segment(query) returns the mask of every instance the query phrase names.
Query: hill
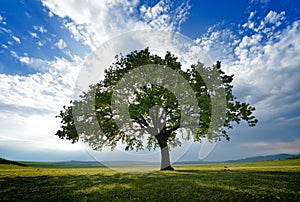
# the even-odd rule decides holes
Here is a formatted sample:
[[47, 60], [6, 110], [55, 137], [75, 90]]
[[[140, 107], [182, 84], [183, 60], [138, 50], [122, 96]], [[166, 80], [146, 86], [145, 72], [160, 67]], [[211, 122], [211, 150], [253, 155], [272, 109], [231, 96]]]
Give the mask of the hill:
[[48, 168], [95, 168], [104, 167], [102, 164], [96, 161], [73, 161], [55, 162], [34, 162], [22, 161], [21, 163], [26, 165], [27, 166], [33, 167]]
[[261, 161], [276, 160], [280, 160], [290, 158], [292, 158], [296, 155], [288, 154], [275, 154], [275, 155], [259, 156], [257, 156], [246, 158], [241, 159], [237, 160], [230, 160], [225, 162], [256, 162]]
[[300, 154], [296, 155], [295, 155], [288, 158], [289, 159], [300, 159]]
[[5, 158], [0, 158], [0, 164], [15, 165], [22, 166], [26, 167], [24, 166], [28, 166], [27, 165], [17, 162], [9, 160], [3, 159]]
[[300, 158], [300, 153], [299, 155], [285, 154], [274, 154], [276, 155], [258, 156], [251, 157], [240, 159], [235, 160], [219, 161], [181, 161], [174, 163], [177, 164], [204, 164], [221, 163], [227, 163], [244, 162], [256, 162], [265, 161], [276, 160], [289, 159]]

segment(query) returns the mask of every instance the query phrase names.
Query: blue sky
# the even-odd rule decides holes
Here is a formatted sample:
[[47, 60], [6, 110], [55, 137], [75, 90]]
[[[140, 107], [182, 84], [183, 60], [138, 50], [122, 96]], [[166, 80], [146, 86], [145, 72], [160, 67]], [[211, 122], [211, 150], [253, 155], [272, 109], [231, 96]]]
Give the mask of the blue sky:
[[[92, 159], [80, 143], [74, 144], [60, 139], [54, 135], [59, 127], [59, 120], [55, 119], [63, 105], [67, 104], [72, 97], [75, 83], [80, 67], [88, 55], [106, 41], [129, 31], [145, 29], [158, 29], [179, 32], [195, 41], [201, 50], [209, 54], [214, 61], [221, 60], [226, 73], [234, 75], [234, 92], [240, 100], [249, 102], [257, 109], [255, 114], [260, 121], [256, 128], [250, 128], [243, 124], [236, 126], [231, 132], [231, 142], [224, 140], [217, 144], [206, 160], [224, 160], [235, 159], [257, 155], [265, 155], [279, 153], [300, 153], [300, 14], [300, 4], [298, 0], [247, 0], [213, 1], [192, 0], [187, 2], [166, 0], [158, 1], [125, 1], [120, 0], [100, 1], [72, 1], [38, 0], [22, 1], [0, 0], [0, 151], [0, 157], [17, 160], [42, 160], [46, 161], [67, 160], [88, 160]], [[197, 160], [200, 144], [196, 144], [184, 155], [184, 160]]]

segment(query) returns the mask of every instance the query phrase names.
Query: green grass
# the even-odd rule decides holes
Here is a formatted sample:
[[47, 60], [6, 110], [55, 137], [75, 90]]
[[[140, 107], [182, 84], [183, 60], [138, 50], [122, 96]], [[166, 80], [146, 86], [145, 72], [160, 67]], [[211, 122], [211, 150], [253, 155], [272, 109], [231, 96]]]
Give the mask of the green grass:
[[294, 156], [287, 158], [290, 159], [300, 159], [300, 154]]
[[300, 159], [290, 159], [288, 160], [270, 161], [250, 163], [211, 164], [199, 165], [175, 165], [175, 171], [160, 171], [149, 173], [132, 174], [117, 172], [107, 168], [43, 168], [21, 167], [13, 165], [0, 165], [0, 200], [25, 201], [300, 201]]

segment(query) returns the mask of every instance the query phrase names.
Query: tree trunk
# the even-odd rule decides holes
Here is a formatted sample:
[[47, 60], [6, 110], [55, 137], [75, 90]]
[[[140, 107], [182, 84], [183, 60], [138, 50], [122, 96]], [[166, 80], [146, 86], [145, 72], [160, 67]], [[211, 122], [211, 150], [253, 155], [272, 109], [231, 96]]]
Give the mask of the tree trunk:
[[155, 136], [158, 141], [161, 151], [161, 170], [174, 170], [170, 163], [170, 158], [169, 151], [167, 143], [167, 136], [165, 134], [161, 133], [160, 133]]

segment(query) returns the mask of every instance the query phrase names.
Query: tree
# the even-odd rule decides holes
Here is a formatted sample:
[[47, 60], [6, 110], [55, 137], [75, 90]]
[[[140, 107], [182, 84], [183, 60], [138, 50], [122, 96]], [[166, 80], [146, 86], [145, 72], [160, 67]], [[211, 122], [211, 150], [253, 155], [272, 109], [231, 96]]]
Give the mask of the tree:
[[[100, 150], [108, 145], [113, 150], [119, 141], [126, 144], [125, 150], [139, 150], [161, 148], [161, 170], [173, 170], [169, 156], [169, 147], [181, 146], [181, 142], [177, 137], [179, 133], [184, 134], [183, 140], [187, 140], [193, 137], [194, 141], [199, 141], [203, 138], [208, 138], [213, 141], [220, 141], [222, 137], [229, 140], [228, 129], [233, 128], [233, 122], [239, 124], [242, 119], [250, 126], [255, 126], [257, 121], [252, 114], [255, 108], [246, 103], [239, 102], [232, 92], [232, 85], [233, 75], [226, 75], [221, 69], [221, 61], [210, 67], [206, 67], [200, 62], [192, 66], [188, 70], [183, 70], [182, 66], [176, 57], [169, 52], [165, 54], [164, 58], [150, 53], [147, 48], [140, 51], [134, 51], [125, 56], [116, 56], [116, 62], [106, 69], [104, 79], [95, 84], [91, 85], [89, 90], [81, 95], [79, 100], [71, 101], [69, 106], [65, 106], [57, 117], [61, 118], [61, 129], [57, 131], [56, 135], [63, 139], [67, 139], [76, 142], [80, 137], [95, 150]], [[145, 69], [151, 64], [162, 75], [165, 68], [169, 68], [173, 76], [177, 74], [187, 82], [188, 86], [194, 92], [194, 98], [184, 85], [180, 82], [171, 82], [173, 89], [177, 89], [178, 95], [161, 84], [153, 83], [136, 86], [133, 94], [126, 84], [118, 85], [128, 74], [132, 81], [142, 80], [148, 76], [130, 73], [139, 68]], [[218, 120], [221, 124], [214, 128], [211, 124], [213, 112], [212, 98], [217, 96], [220, 89], [224, 91], [225, 101], [224, 117], [219, 116]], [[209, 88], [199, 71], [199, 67], [207, 78], [211, 78], [213, 73], [217, 72], [222, 83], [213, 83], [213, 90]], [[181, 100], [196, 100], [196, 106], [188, 102], [184, 104], [180, 103]], [[123, 95], [123, 99], [115, 100], [115, 94]], [[143, 144], [143, 138], [147, 138], [147, 146]], [[196, 124], [190, 124], [197, 118]], [[130, 118], [130, 124], [124, 120]], [[98, 123], [93, 125], [93, 118]], [[121, 116], [125, 113], [129, 116]], [[119, 122], [123, 123], [121, 128]], [[122, 102], [127, 103], [122, 106]], [[117, 106], [117, 110], [112, 106]], [[147, 71], [143, 73], [150, 74]]]

